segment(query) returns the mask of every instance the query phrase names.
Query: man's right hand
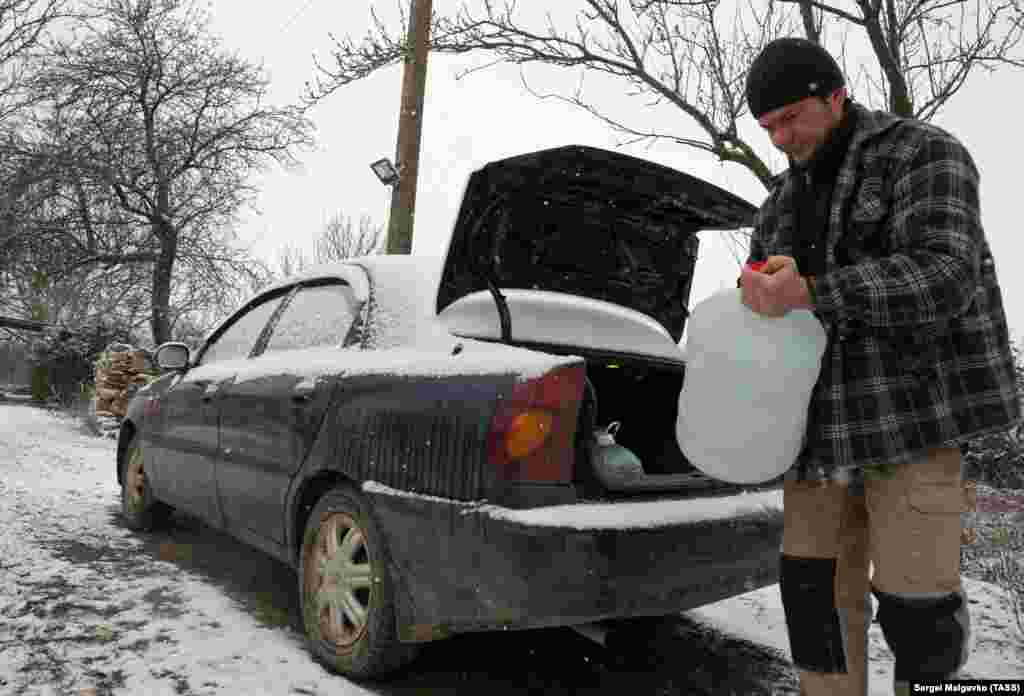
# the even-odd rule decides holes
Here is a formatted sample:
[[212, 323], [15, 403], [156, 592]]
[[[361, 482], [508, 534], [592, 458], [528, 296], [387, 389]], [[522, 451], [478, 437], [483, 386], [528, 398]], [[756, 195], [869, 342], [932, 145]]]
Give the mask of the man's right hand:
[[744, 268], [740, 276], [741, 295], [743, 303], [753, 311], [764, 316], [775, 317], [783, 316], [793, 309], [813, 309], [813, 304], [806, 279], [799, 275], [795, 259], [788, 256], [770, 256], [760, 271], [753, 270], [749, 267]]

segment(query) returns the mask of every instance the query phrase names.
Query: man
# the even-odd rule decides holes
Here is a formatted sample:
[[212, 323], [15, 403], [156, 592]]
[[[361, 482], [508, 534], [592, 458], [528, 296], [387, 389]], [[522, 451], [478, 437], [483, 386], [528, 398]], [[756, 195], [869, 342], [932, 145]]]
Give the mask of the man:
[[747, 77], [747, 100], [753, 115], [791, 162], [758, 212], [748, 261], [768, 261], [760, 273], [745, 269], [740, 279], [744, 304], [761, 315], [780, 316], [794, 309], [812, 309], [830, 338], [811, 402], [804, 448], [784, 484], [784, 530], [780, 570], [780, 587], [794, 661], [799, 669], [802, 694], [867, 695], [867, 630], [872, 620], [869, 590], [877, 598], [881, 628], [895, 659], [895, 693], [907, 693], [909, 681], [952, 677], [962, 668], [968, 653], [969, 621], [960, 575], [961, 516], [973, 503], [961, 477], [960, 445], [982, 433], [1015, 425], [1021, 418], [1005, 316], [994, 264], [980, 221], [977, 169], [961, 142], [935, 126], [866, 109], [849, 99], [841, 71], [828, 53], [811, 41], [787, 37], [768, 44], [754, 61]]

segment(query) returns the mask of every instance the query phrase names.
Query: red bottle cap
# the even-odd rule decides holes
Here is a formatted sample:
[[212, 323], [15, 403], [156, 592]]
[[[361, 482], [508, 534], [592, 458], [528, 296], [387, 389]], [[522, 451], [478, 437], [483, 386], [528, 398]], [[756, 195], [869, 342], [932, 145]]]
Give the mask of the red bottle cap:
[[766, 261], [754, 261], [756, 262], [751, 262], [747, 264], [747, 268], [755, 272], [760, 272], [765, 265], [766, 265]]

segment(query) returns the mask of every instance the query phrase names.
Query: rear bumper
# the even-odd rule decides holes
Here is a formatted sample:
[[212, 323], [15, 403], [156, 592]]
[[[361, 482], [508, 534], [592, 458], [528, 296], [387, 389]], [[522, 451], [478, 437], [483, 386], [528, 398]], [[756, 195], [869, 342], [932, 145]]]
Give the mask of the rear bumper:
[[399, 635], [406, 641], [429, 641], [462, 632], [578, 624], [613, 618], [671, 614], [749, 591], [776, 581], [782, 527], [781, 490], [696, 501], [674, 500], [669, 511], [665, 502], [648, 502], [569, 505], [525, 511], [404, 494], [369, 482], [364, 488], [388, 540], [394, 575], [397, 579]]

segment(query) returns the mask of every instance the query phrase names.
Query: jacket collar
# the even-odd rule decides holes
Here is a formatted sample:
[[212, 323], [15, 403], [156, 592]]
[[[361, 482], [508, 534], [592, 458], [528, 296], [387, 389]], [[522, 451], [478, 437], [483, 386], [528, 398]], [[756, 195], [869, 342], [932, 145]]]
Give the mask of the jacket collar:
[[851, 112], [856, 112], [856, 124], [845, 161], [850, 162], [850, 156], [863, 147], [865, 143], [904, 121], [906, 119], [884, 111], [872, 111], [855, 102], [850, 101], [849, 108]]
[[849, 211], [849, 203], [860, 182], [859, 169], [864, 149], [874, 140], [905, 120], [888, 112], [878, 111], [871, 111], [856, 103], [850, 103], [850, 110], [856, 112], [856, 124], [850, 142], [835, 180], [835, 187], [832, 198], [828, 238], [827, 263], [830, 267], [834, 262], [834, 249], [837, 242], [844, 235], [846, 224], [846, 216]]
[[[865, 144], [869, 141], [905, 120], [888, 112], [868, 110], [860, 104], [850, 100], [847, 107], [848, 116], [852, 122], [850, 126], [853, 134], [848, 136], [848, 143], [842, 160], [841, 169], [850, 167]], [[783, 187], [790, 176], [800, 170], [795, 165], [775, 176], [773, 180], [774, 187]]]

